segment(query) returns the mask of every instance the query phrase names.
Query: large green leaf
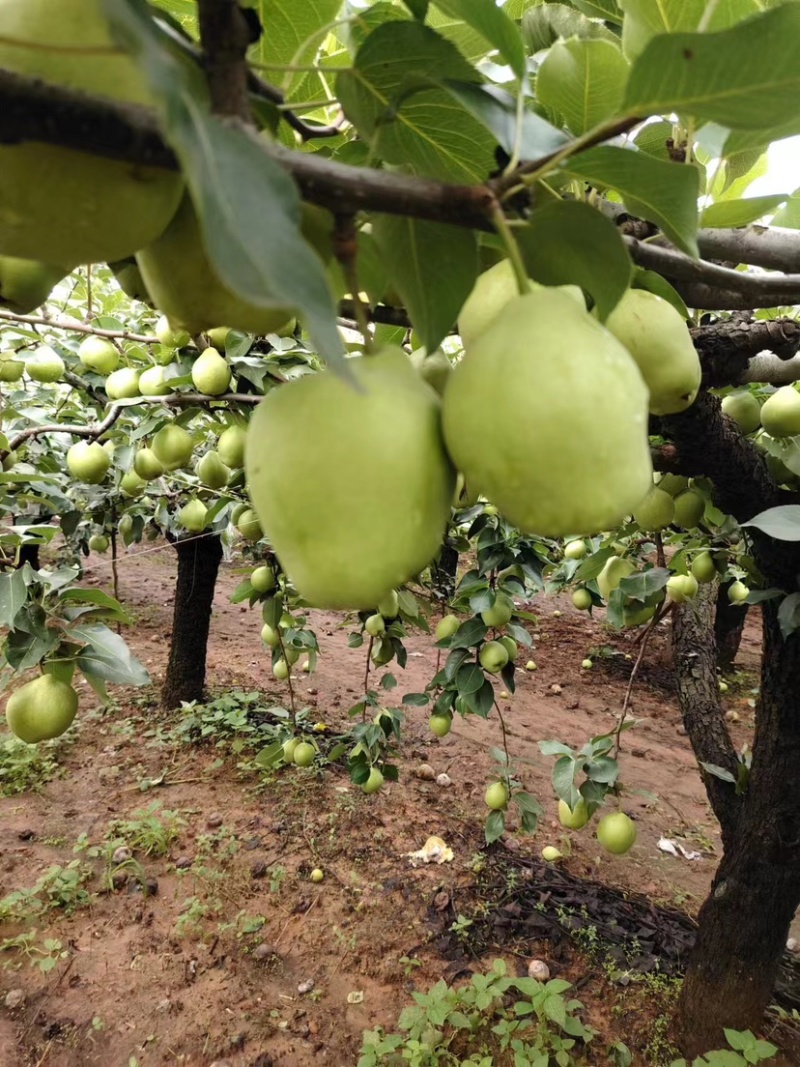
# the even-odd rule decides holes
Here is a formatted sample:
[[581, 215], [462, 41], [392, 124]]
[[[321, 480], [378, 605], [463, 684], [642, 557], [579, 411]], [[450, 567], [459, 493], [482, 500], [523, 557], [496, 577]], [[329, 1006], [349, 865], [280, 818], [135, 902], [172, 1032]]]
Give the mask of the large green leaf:
[[742, 527], [755, 527], [775, 539], [787, 541], [800, 541], [800, 505], [784, 505], [763, 511], [747, 522], [741, 523]]
[[421, 174], [470, 183], [483, 181], [494, 168], [494, 142], [481, 123], [456, 104], [450, 94], [435, 84], [447, 80], [479, 84], [481, 77], [453, 45], [427, 26], [408, 20], [380, 26], [368, 36], [359, 50], [353, 68], [338, 74], [337, 92], [345, 112], [363, 137], [369, 141], [376, 155], [389, 163], [404, 164]]
[[695, 167], [659, 160], [644, 152], [610, 146], [601, 146], [580, 154], [567, 161], [565, 167], [571, 173], [598, 187], [615, 189], [621, 196], [627, 208], [632, 214], [657, 224], [678, 247], [694, 257], [698, 255], [696, 236], [697, 222], [698, 172]]
[[123, 639], [103, 624], [90, 624], [71, 627], [69, 633], [70, 640], [86, 643], [76, 660], [78, 668], [86, 675], [96, 677], [106, 682], [117, 684], [139, 686], [149, 684], [150, 676], [143, 664], [134, 656]]
[[606, 40], [573, 39], [556, 43], [550, 50], [539, 71], [536, 83], [537, 100], [561, 116], [572, 133], [579, 135], [618, 112], [624, 93], [629, 70], [628, 65], [617, 45]]
[[446, 14], [465, 22], [478, 32], [499, 52], [501, 58], [508, 64], [519, 79], [524, 79], [526, 75], [526, 59], [521, 37], [515, 25], [502, 9], [498, 7], [494, 0], [434, 0], [435, 5]]
[[662, 35], [651, 40], [633, 66], [625, 99], [625, 112], [641, 116], [674, 112], [719, 123], [732, 129], [763, 130], [766, 115], [772, 125], [787, 124], [787, 134], [800, 130], [800, 65], [797, 61], [797, 43], [800, 38], [800, 4], [789, 3], [716, 33]]
[[336, 325], [336, 311], [322, 262], [300, 233], [300, 199], [293, 180], [251, 136], [210, 114], [201, 75], [173, 53], [156, 28], [145, 0], [103, 0], [116, 37], [133, 53], [147, 77], [160, 107], [165, 134], [180, 160], [202, 226], [205, 246], [216, 271], [227, 286], [257, 306], [269, 308], [282, 306], [296, 309], [302, 316], [320, 355], [334, 363], [341, 360], [342, 344]]
[[12, 629], [16, 615], [27, 599], [27, 586], [23, 569], [18, 568], [8, 573], [0, 574], [0, 626]]
[[514, 231], [530, 276], [545, 285], [576, 284], [591, 294], [597, 306], [601, 320], [605, 320], [616, 305], [630, 282], [632, 267], [623, 242], [613, 222], [586, 204], [579, 202], [562, 201], [549, 203], [533, 213], [528, 225]]
[[[708, 0], [619, 0], [624, 13], [623, 34], [623, 47], [627, 56], [634, 57], [639, 55], [651, 38], [662, 34], [697, 30], [709, 6]], [[757, 0], [720, 0], [714, 8], [705, 30], [712, 31], [726, 29], [740, 21], [763, 10], [763, 5]]]
[[376, 216], [373, 221], [373, 234], [383, 254], [393, 286], [397, 288], [416, 330], [420, 333], [425, 346], [430, 353], [437, 347], [454, 324], [460, 310], [473, 286], [479, 270], [477, 235], [472, 231], [442, 224], [394, 216]]
[[770, 212], [787, 199], [787, 194], [770, 195], [743, 199], [721, 201], [711, 205], [702, 212], [701, 225], [705, 227], [736, 227], [748, 225]]

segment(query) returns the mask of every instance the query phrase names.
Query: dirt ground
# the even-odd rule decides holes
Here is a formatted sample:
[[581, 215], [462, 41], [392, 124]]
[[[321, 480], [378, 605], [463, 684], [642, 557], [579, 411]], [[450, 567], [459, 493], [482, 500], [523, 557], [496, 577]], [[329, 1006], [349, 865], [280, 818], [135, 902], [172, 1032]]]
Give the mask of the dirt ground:
[[[450, 736], [438, 741], [427, 728], [428, 709], [409, 708], [398, 762], [402, 781], [367, 797], [335, 766], [318, 772], [287, 768], [266, 777], [240, 767], [241, 755], [210, 743], [185, 745], [166, 736], [176, 719], [157, 710], [157, 691], [116, 691], [115, 707], [102, 714], [91, 691], [83, 687], [77, 740], [61, 749], [62, 772], [38, 790], [0, 799], [0, 896], [31, 886], [49, 867], [77, 861], [92, 873], [89, 902], [69, 915], [54, 909], [33, 920], [38, 940], [58, 939], [65, 956], [45, 974], [17, 950], [0, 955], [0, 1064], [4, 1067], [154, 1067], [158, 1065], [296, 1067], [308, 1064], [355, 1065], [365, 1028], [392, 1028], [414, 989], [425, 990], [447, 972], [430, 903], [444, 891], [453, 902], [468, 898], [482, 844], [483, 794], [492, 766], [489, 749], [500, 742], [498, 718], [457, 720]], [[638, 842], [625, 858], [603, 854], [590, 832], [566, 834], [555, 820], [550, 760], [539, 753], [538, 740], [552, 738], [574, 745], [614, 727], [624, 697], [634, 638], [608, 632], [599, 613], [589, 619], [562, 599], [540, 597], [532, 602], [535, 672], [519, 671], [517, 693], [501, 701], [513, 756], [528, 789], [543, 802], [547, 814], [535, 838], [511, 832], [503, 846], [534, 857], [546, 843], [561, 847], [568, 871], [648, 894], [659, 902], [694, 913], [706, 893], [720, 852], [720, 841], [680, 719], [668, 664], [666, 632], [654, 637], [631, 703], [637, 726], [624, 737], [625, 808], [638, 824]], [[209, 650], [208, 680], [212, 693], [264, 691], [266, 706], [286, 701], [285, 686], [273, 681], [260, 639], [260, 614], [228, 599], [240, 577], [225, 565], [218, 584]], [[136, 623], [125, 635], [159, 685], [167, 656], [175, 569], [171, 550], [133, 550], [120, 563], [121, 597]], [[316, 612], [311, 619], [323, 650], [315, 674], [299, 676], [300, 696], [329, 727], [345, 727], [348, 709], [361, 694], [365, 650], [347, 648], [348, 628], [338, 616]], [[635, 1064], [668, 1062], [668, 1053], [652, 1046], [655, 1009], [636, 992], [611, 986], [594, 963], [594, 979], [579, 990], [589, 1015], [606, 1039], [631, 1042]], [[117, 891], [103, 890], [103, 857], [94, 855], [115, 819], [134, 823], [153, 802], [176, 836], [163, 857], [136, 852]], [[724, 704], [740, 718], [730, 726], [737, 748], [751, 740], [760, 630], [753, 611]], [[386, 703], [421, 689], [436, 670], [436, 648], [423, 634], [408, 638], [409, 659]], [[414, 867], [407, 856], [431, 835], [442, 836], [455, 855], [447, 864]], [[554, 975], [578, 979], [588, 966], [577, 951], [549, 960]], [[85, 580], [107, 588], [111, 577], [107, 558], [91, 557]], [[451, 777], [449, 788], [416, 776], [422, 762]], [[665, 836], [700, 858], [676, 857], [658, 848]], [[0, 929], [0, 938], [15, 937], [32, 924], [9, 922]], [[315, 866], [326, 875], [317, 885], [308, 876]], [[580, 663], [591, 651], [596, 666], [584, 671]], [[141, 893], [141, 878], [150, 879], [150, 894]]]

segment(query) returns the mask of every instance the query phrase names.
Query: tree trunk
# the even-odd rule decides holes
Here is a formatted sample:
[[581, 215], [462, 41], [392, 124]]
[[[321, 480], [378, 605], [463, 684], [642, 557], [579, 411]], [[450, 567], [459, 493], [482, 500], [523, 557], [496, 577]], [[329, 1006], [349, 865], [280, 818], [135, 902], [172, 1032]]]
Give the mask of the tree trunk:
[[760, 703], [758, 711], [751, 772], [735, 832], [726, 848], [710, 893], [700, 911], [698, 937], [683, 986], [678, 1018], [684, 1035], [684, 1050], [690, 1057], [723, 1044], [723, 1027], [757, 1029], [770, 1000], [791, 921], [800, 902], [800, 791], [795, 787], [800, 778], [800, 631], [783, 640], [778, 621], [778, 604], [771, 600], [763, 605], [764, 652]]
[[445, 542], [442, 547], [439, 558], [431, 567], [431, 575], [434, 594], [443, 601], [450, 601], [455, 594], [459, 554], [455, 548]]
[[723, 671], [731, 668], [738, 652], [747, 615], [748, 606], [740, 604], [736, 605], [730, 603], [727, 594], [728, 586], [720, 584], [717, 598], [714, 628], [717, 650], [717, 664]]
[[178, 569], [174, 603], [172, 635], [168, 665], [161, 695], [162, 707], [169, 710], [179, 707], [181, 702], [200, 701], [204, 695], [207, 647], [215, 585], [222, 556], [222, 545], [219, 536], [208, 536], [173, 542], [178, 558]]
[[24, 543], [19, 547], [17, 568], [22, 568], [27, 562], [35, 570], [39, 570], [41, 565], [39, 555], [40, 545], [37, 543]]

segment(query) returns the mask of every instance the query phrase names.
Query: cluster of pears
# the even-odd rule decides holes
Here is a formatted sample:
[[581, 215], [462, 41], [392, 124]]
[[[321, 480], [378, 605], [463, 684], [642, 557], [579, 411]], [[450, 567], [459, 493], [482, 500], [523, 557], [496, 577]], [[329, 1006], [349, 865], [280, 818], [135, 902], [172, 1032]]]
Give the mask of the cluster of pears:
[[785, 463], [787, 446], [794, 447], [786, 440], [800, 435], [800, 394], [794, 385], [786, 385], [775, 390], [761, 404], [756, 396], [746, 389], [735, 390], [722, 399], [722, 411], [735, 421], [743, 434], [755, 434], [753, 441], [757, 449], [763, 453], [770, 473], [777, 483], [796, 490], [800, 487], [800, 476], [794, 468], [796, 464], [793, 458]]
[[[621, 855], [626, 853], [631, 849], [637, 838], [636, 826], [632, 819], [621, 810], [604, 816], [599, 820], [596, 830], [597, 840], [604, 849], [612, 854]], [[589, 823], [592, 813], [585, 799], [581, 795], [572, 808], [563, 798], [558, 801], [558, 815], [561, 825], [568, 829], [581, 830]], [[561, 859], [561, 853], [550, 845], [543, 850], [542, 855], [547, 860]]]
[[72, 686], [54, 673], [47, 672], [17, 689], [8, 699], [5, 710], [8, 727], [14, 735], [30, 745], [58, 737], [72, 725], [78, 709], [78, 696]]

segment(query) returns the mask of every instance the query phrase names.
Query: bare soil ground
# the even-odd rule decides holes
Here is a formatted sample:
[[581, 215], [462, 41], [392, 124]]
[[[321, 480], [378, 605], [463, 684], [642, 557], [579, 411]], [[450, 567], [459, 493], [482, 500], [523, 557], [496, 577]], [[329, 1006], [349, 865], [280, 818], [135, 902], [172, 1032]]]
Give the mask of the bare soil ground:
[[[213, 744], [180, 744], [166, 737], [176, 718], [157, 710], [157, 692], [168, 650], [175, 562], [169, 549], [128, 554], [120, 563], [121, 597], [137, 622], [125, 636], [153, 674], [153, 691], [121, 691], [117, 706], [103, 714], [85, 687], [77, 740], [61, 749], [62, 772], [40, 790], [0, 799], [0, 896], [31, 886], [48, 868], [78, 860], [89, 872], [90, 902], [67, 915], [55, 908], [30, 921], [4, 924], [0, 937], [12, 937], [35, 925], [37, 943], [56, 937], [68, 955], [45, 974], [18, 952], [3, 953], [0, 974], [0, 1066], [5, 1067], [155, 1067], [159, 1065], [294, 1067], [310, 1064], [356, 1065], [363, 1029], [393, 1025], [415, 989], [424, 990], [453, 969], [441, 951], [443, 926], [433, 902], [446, 892], [449, 914], [474, 901], [491, 747], [500, 743], [498, 718], [460, 720], [441, 742], [429, 733], [426, 708], [409, 708], [399, 760], [401, 780], [369, 798], [336, 766], [317, 772], [288, 768], [266, 777], [240, 767], [242, 756]], [[614, 634], [564, 601], [535, 599], [534, 672], [519, 671], [517, 694], [502, 701], [511, 749], [528, 787], [545, 805], [546, 816], [535, 838], [512, 832], [501, 847], [520, 857], [536, 857], [545, 843], [563, 848], [568, 872], [647, 894], [655, 901], [693, 913], [706, 895], [720, 851], [719, 830], [708, 806], [672, 689], [666, 630], [653, 639], [631, 703], [638, 726], [624, 736], [625, 809], [637, 821], [638, 841], [626, 858], [605, 855], [589, 832], [565, 834], [555, 819], [550, 760], [540, 754], [537, 741], [551, 737], [574, 745], [615, 726], [635, 649], [632, 636]], [[510, 966], [523, 971], [530, 956], [545, 955], [554, 974], [579, 982], [587, 1018], [609, 1041], [627, 1040], [638, 1064], [669, 1062], [665, 1001], [643, 987], [611, 985], [601, 952], [588, 958], [576, 947], [553, 949], [531, 942], [527, 957], [507, 956]], [[286, 688], [273, 681], [259, 637], [259, 613], [229, 602], [238, 577], [227, 565], [218, 582], [207, 675], [212, 693], [264, 691], [266, 704], [286, 701]], [[322, 652], [315, 674], [300, 677], [301, 696], [330, 727], [345, 728], [348, 709], [362, 693], [365, 651], [348, 648], [340, 616], [312, 613]], [[80, 840], [101, 846], [114, 820], [142, 821], [136, 814], [157, 801], [177, 835], [164, 857], [136, 852], [129, 872], [150, 880], [150, 894], [141, 893], [141, 877], [131, 876], [117, 891], [103, 891], [103, 858], [74, 848]], [[740, 718], [730, 726], [737, 747], [751, 740], [760, 627], [753, 611], [725, 702]], [[408, 638], [409, 661], [389, 699], [422, 689], [435, 670], [437, 651], [423, 634]], [[413, 867], [407, 855], [435, 833], [453, 847], [452, 863]], [[109, 587], [107, 558], [91, 557], [85, 580]], [[700, 859], [675, 858], [656, 847], [661, 836], [679, 841]], [[423, 761], [453, 780], [447, 789], [415, 775]], [[308, 879], [314, 866], [326, 872], [320, 885]], [[582, 671], [580, 663], [591, 650], [596, 666]]]

